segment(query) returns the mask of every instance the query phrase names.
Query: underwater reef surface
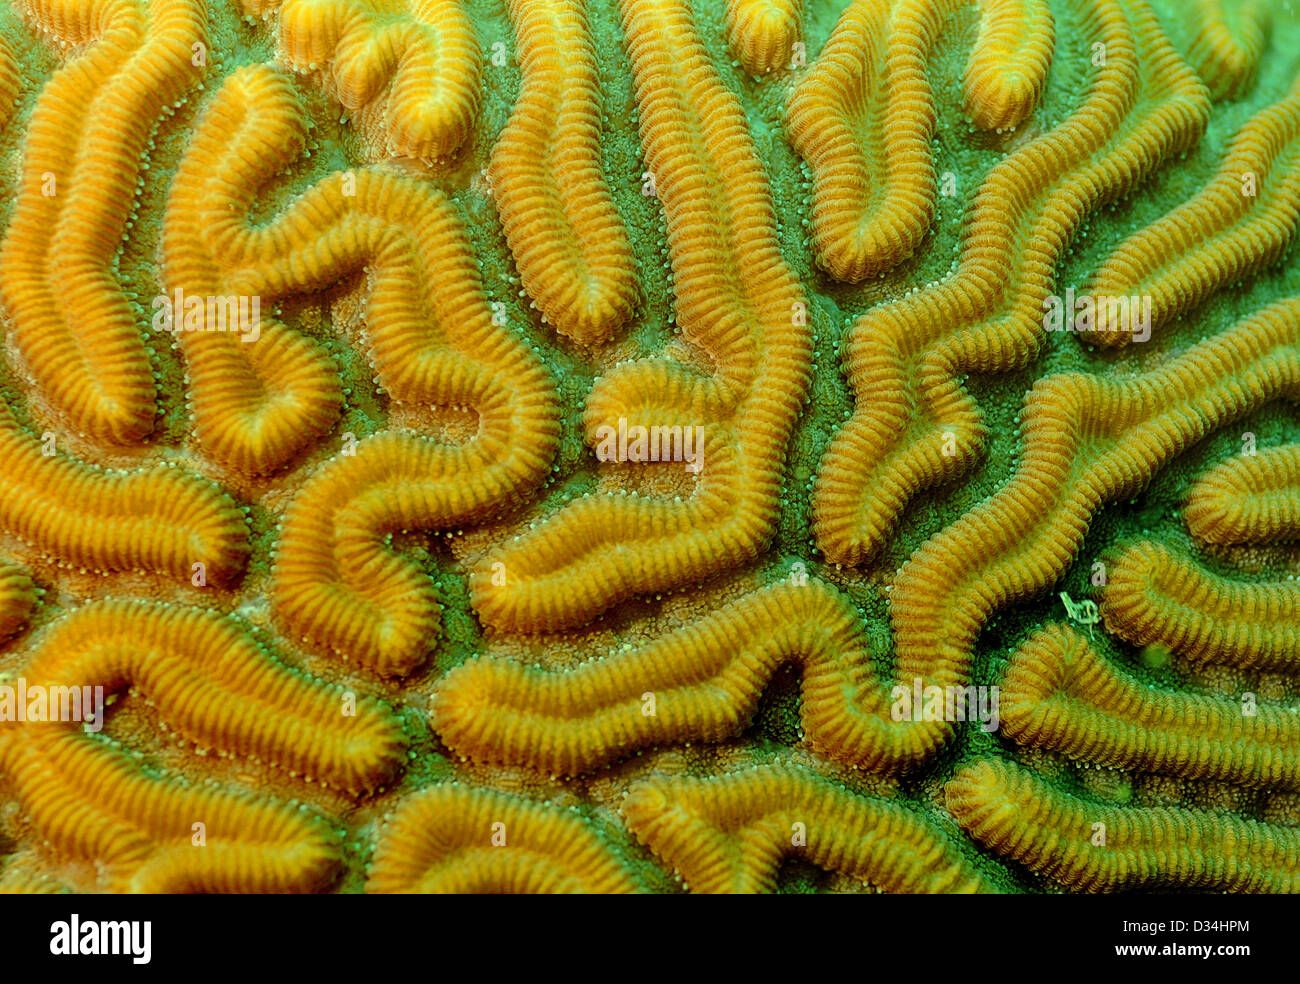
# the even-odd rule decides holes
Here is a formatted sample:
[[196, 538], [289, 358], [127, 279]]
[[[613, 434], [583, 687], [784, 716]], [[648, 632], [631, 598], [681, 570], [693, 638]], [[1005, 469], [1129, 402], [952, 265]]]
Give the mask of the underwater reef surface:
[[0, 7], [0, 302], [5, 342], [0, 390], [0, 891], [147, 892], [1294, 892], [1300, 890], [1300, 342], [1300, 17], [1279, 0], [100, 0], [18, 0]]

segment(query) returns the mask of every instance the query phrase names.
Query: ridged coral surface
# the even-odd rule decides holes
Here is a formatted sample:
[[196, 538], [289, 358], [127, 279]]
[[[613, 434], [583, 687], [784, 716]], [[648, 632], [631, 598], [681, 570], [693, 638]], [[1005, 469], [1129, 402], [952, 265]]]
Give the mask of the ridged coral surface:
[[1300, 16], [1264, 0], [14, 0], [0, 13], [0, 484], [0, 892], [745, 893], [1300, 892], [1300, 88]]

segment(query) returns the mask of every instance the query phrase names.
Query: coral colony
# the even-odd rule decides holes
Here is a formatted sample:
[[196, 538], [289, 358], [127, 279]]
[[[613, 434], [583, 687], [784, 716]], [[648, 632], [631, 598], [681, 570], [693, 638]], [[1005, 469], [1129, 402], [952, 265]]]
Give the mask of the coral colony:
[[[1300, 891], [1300, 262], [1300, 19], [1285, 0], [13, 0], [0, 6], [0, 158], [9, 192], [0, 221], [0, 461], [0, 890], [16, 892], [931, 892]], [[71, 915], [61, 951], [147, 954], [149, 942]]]

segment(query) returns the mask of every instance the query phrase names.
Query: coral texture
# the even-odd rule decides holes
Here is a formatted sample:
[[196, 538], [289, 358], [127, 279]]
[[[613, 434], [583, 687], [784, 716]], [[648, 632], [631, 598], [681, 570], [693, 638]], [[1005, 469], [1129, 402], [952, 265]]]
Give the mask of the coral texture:
[[1265, 0], [11, 0], [0, 12], [0, 401], [0, 893], [984, 893], [1300, 892], [1300, 186], [1300, 12]]

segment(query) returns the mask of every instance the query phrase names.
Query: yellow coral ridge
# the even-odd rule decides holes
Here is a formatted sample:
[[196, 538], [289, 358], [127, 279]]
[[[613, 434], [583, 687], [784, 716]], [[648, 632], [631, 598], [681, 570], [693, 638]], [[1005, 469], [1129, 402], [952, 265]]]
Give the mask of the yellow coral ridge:
[[[787, 106], [787, 127], [793, 145], [813, 171], [812, 239], [818, 262], [839, 280], [857, 282], [890, 268], [913, 253], [931, 224], [935, 206], [935, 175], [930, 147], [936, 117], [925, 69], [928, 55], [946, 20], [959, 5], [955, 0], [906, 0], [894, 5], [881, 0], [856, 0], [841, 17], [816, 64], [799, 85]], [[982, 126], [1014, 126], [1026, 117], [1037, 102], [1050, 61], [1053, 39], [1052, 17], [1044, 0], [988, 0], [966, 74], [966, 111]]]
[[926, 57], [947, 11], [929, 0], [910, 0], [892, 7], [888, 0], [855, 0], [841, 16], [829, 40], [810, 72], [801, 80], [787, 106], [786, 124], [791, 143], [813, 171], [812, 238], [817, 262], [838, 279], [855, 283], [895, 265], [913, 253], [929, 226], [934, 212], [935, 175], [929, 147], [936, 121], [925, 69]]
[[481, 56], [473, 25], [461, 0], [284, 0], [279, 10], [278, 33], [282, 58], [295, 70], [327, 71], [329, 89], [350, 112], [368, 111], [380, 114], [387, 150], [393, 155], [440, 159], [453, 154], [467, 139], [475, 123], [481, 99]]
[[[305, 138], [301, 110], [285, 78], [265, 66], [251, 66], [230, 74], [200, 119], [170, 189], [163, 236], [164, 273], [169, 298], [182, 297], [182, 309], [172, 311], [172, 323], [186, 360], [195, 435], [208, 455], [242, 474], [262, 474], [276, 469], [333, 426], [342, 402], [341, 386], [334, 365], [319, 345], [261, 313], [258, 275], [272, 262], [276, 271], [299, 268], [299, 284], [315, 275], [303, 233], [284, 222], [254, 230], [245, 221], [260, 181], [295, 159]], [[207, 298], [258, 299], [259, 311], [255, 332], [251, 323], [206, 325]], [[189, 313], [185, 297], [203, 308]], [[240, 259], [258, 271], [240, 269]], [[322, 230], [312, 229], [313, 241]]]
[[322, 820], [284, 804], [225, 791], [196, 787], [142, 772], [120, 751], [57, 726], [24, 725], [25, 733], [16, 735], [13, 727], [0, 731], [0, 773], [9, 781], [33, 826], [58, 857], [96, 866], [109, 891], [149, 893], [277, 893], [319, 891], [329, 886], [341, 856], [336, 839]]
[[0, 562], [0, 641], [7, 639], [18, 631], [27, 621], [35, 607], [38, 599], [36, 587], [27, 572], [16, 565]]
[[729, 48], [747, 71], [755, 75], [761, 75], [781, 68], [792, 61], [794, 43], [800, 38], [800, 12], [801, 0], [726, 0], [725, 31]]
[[440, 628], [440, 610], [433, 587], [419, 566], [393, 551], [385, 542], [388, 533], [415, 528], [444, 528], [489, 517], [545, 474], [555, 436], [548, 424], [554, 408], [516, 403], [521, 394], [499, 387], [500, 380], [483, 373], [490, 400], [483, 411], [488, 424], [482, 436], [469, 445], [452, 448], [415, 436], [390, 431], [359, 443], [354, 456], [338, 456], [304, 485], [287, 512], [275, 565], [271, 596], [279, 620], [318, 645], [333, 649], [384, 676], [407, 674], [419, 664], [436, 643]]
[[[678, 320], [685, 338], [711, 354], [716, 371], [707, 377], [667, 359], [651, 358], [621, 365], [596, 383], [584, 415], [588, 439], [594, 443], [603, 428], [650, 426], [700, 428], [705, 446], [695, 490], [684, 502], [623, 495], [589, 495], [567, 505], [536, 529], [489, 553], [470, 577], [472, 600], [483, 622], [502, 629], [537, 631], [585, 622], [627, 596], [673, 587], [752, 560], [769, 539], [777, 521], [784, 450], [810, 379], [811, 344], [805, 296], [779, 252], [769, 188], [738, 100], [722, 83], [700, 41], [685, 1], [623, 0], [622, 13], [636, 83], [642, 144], [666, 214]], [[505, 585], [493, 584], [493, 571], [505, 571]]]
[[1189, 52], [1189, 60], [1198, 74], [1206, 83], [1214, 101], [1241, 96], [1252, 84], [1267, 42], [1271, 23], [1271, 10], [1267, 0], [1192, 0], [1198, 27]]
[[[1094, 324], [1081, 334], [1088, 342], [1123, 347], [1144, 334], [1133, 329], [1133, 300], [1150, 298], [1150, 329], [1161, 325], [1218, 290], [1272, 264], [1287, 250], [1300, 220], [1300, 87], [1298, 83], [1287, 98], [1255, 115], [1234, 137], [1215, 178], [1197, 195], [1123, 242], [1095, 273], [1088, 291], [1098, 301]], [[1111, 298], [1129, 299], [1129, 306], [1112, 304]]]
[[1135, 680], [1100, 656], [1080, 633], [1063, 626], [1052, 626], [1033, 635], [1013, 656], [1000, 688], [1001, 730], [1021, 744], [1059, 751], [1076, 759], [1100, 765], [1293, 790], [1300, 787], [1300, 718], [1292, 709], [1261, 703], [1246, 714], [1241, 700], [1157, 690]]
[[441, 784], [416, 794], [402, 803], [382, 831], [366, 890], [379, 893], [622, 894], [637, 892], [639, 885], [591, 825], [572, 811], [489, 790]]
[[1028, 117], [1040, 100], [1051, 60], [1055, 39], [1053, 18], [1047, 0], [981, 0], [982, 13], [978, 37], [967, 64], [964, 83], [966, 114], [982, 129], [1001, 129], [1018, 126]]
[[1166, 807], [1119, 808], [1085, 800], [1059, 791], [1027, 771], [1000, 760], [984, 759], [960, 767], [946, 786], [946, 806], [968, 833], [995, 851], [1077, 891], [1108, 892], [1161, 887], [1249, 893], [1293, 893], [1300, 890], [1300, 831], [1221, 814]]
[[0, 489], [0, 526], [44, 553], [71, 564], [111, 571], [148, 570], [190, 580], [196, 563], [204, 564], [208, 582], [227, 583], [239, 577], [249, 552], [248, 527], [244, 515], [231, 498], [210, 483], [171, 467], [158, 466], [148, 470], [108, 473], [57, 454], [50, 454], [17, 423], [8, 407], [0, 403]]
[[977, 869], [958, 852], [937, 825], [918, 814], [886, 800], [856, 795], [801, 767], [767, 766], [709, 779], [654, 780], [632, 787], [621, 810], [632, 833], [678, 871], [688, 888], [697, 893], [754, 893], [774, 891], [781, 861], [799, 856], [823, 868], [859, 878], [892, 893], [970, 893], [996, 890]]
[[490, 175], [499, 215], [526, 290], [558, 331], [585, 345], [605, 340], [630, 314], [636, 299], [636, 280], [630, 240], [612, 199], [600, 162], [601, 109], [598, 67], [587, 18], [586, 0], [512, 0], [509, 10], [514, 21], [523, 80], [520, 98], [492, 154]]
[[24, 672], [30, 683], [57, 686], [103, 687], [106, 696], [133, 687], [153, 701], [166, 724], [197, 744], [244, 758], [269, 761], [290, 771], [353, 792], [376, 788], [395, 774], [404, 754], [399, 720], [383, 706], [368, 700], [352, 701], [342, 688], [328, 686], [273, 662], [233, 619], [197, 610], [140, 602], [111, 601], [88, 604], [61, 620], [44, 636]]
[[[463, 225], [450, 199], [429, 184], [378, 169], [333, 174], [311, 189], [273, 222], [253, 228], [248, 223], [249, 198], [232, 199], [290, 154], [302, 136], [301, 110], [282, 75], [259, 65], [232, 74], [210, 113], [216, 124], [237, 110], [250, 142], [227, 144], [222, 125], [211, 126], [191, 150], [190, 170], [176, 182], [170, 213], [177, 235], [167, 240], [169, 281], [203, 284], [213, 256], [220, 256], [223, 282], [240, 284], [243, 291], [275, 297], [334, 282], [365, 267], [369, 271], [368, 334], [377, 381], [400, 401], [473, 408], [481, 416], [478, 436], [457, 448], [394, 432], [375, 437], [331, 461], [303, 486], [286, 514], [272, 589], [278, 616], [297, 633], [387, 674], [408, 672], [430, 647], [437, 630], [437, 607], [426, 578], [384, 545], [387, 534], [408, 528], [440, 528], [496, 513], [543, 480], [557, 446], [559, 425], [554, 383], [538, 357], [505, 327], [494, 324]], [[288, 344], [309, 344], [280, 326], [262, 327], [263, 338], [250, 345], [220, 334], [199, 333], [185, 345], [194, 362], [196, 424], [220, 456], [255, 471], [277, 464], [307, 439], [301, 416], [286, 412], [298, 384], [321, 397], [307, 402], [323, 411], [334, 397], [316, 384], [325, 379], [336, 392], [338, 379], [310, 359], [297, 369], [263, 347], [269, 329]], [[284, 396], [264, 399], [263, 376], [283, 381]], [[208, 230], [201, 244], [184, 233], [192, 221]]]
[[1005, 371], [1023, 365], [1039, 348], [1044, 330], [1044, 300], [1052, 291], [1055, 263], [1083, 218], [1104, 201], [1120, 196], [1164, 159], [1196, 141], [1205, 127], [1210, 107], [1204, 88], [1177, 56], [1144, 0], [1078, 0], [1086, 17], [1086, 40], [1106, 45], [1106, 55], [1080, 108], [1065, 122], [1015, 151], [992, 170], [978, 193], [966, 230], [958, 271], [940, 283], [868, 312], [849, 330], [843, 359], [857, 401], [854, 414], [832, 441], [822, 461], [813, 496], [814, 536], [829, 561], [856, 564], [879, 547], [909, 498], [920, 489], [955, 476], [975, 461], [986, 439], [983, 418], [961, 382], [965, 372]]
[[[171, 216], [178, 232], [168, 243], [169, 270], [177, 283], [203, 282], [209, 258], [193, 254], [196, 247], [221, 255], [225, 282], [274, 297], [336, 281], [365, 267], [371, 275], [367, 310], [371, 360], [380, 383], [401, 401], [473, 408], [481, 416], [478, 435], [458, 448], [395, 432], [373, 437], [327, 463], [303, 486], [286, 513], [272, 588], [277, 615], [296, 632], [386, 674], [407, 672], [422, 659], [437, 632], [437, 606], [426, 578], [386, 546], [386, 535], [405, 529], [441, 528], [494, 515], [542, 481], [556, 451], [559, 423], [554, 383], [540, 359], [506, 327], [494, 324], [462, 222], [449, 198], [428, 184], [377, 169], [333, 174], [314, 187], [273, 222], [252, 229], [246, 222], [247, 200], [230, 201], [242, 184], [219, 165], [204, 167], [207, 145], [186, 175], [201, 187], [174, 189]], [[324, 396], [316, 381], [326, 379], [337, 390], [337, 378], [310, 363], [295, 369], [264, 348], [268, 327], [253, 345], [217, 334], [199, 333], [185, 344], [194, 360], [196, 425], [227, 459], [256, 471], [279, 462], [307, 439], [300, 417], [287, 412], [298, 383]], [[214, 121], [237, 107], [248, 129], [249, 143], [226, 143], [222, 128], [214, 125], [202, 139], [237, 174], [262, 174], [276, 166], [269, 148], [295, 145], [301, 126], [299, 109], [282, 75], [255, 65], [233, 74], [213, 106]], [[263, 376], [284, 380], [285, 395], [263, 400]], [[201, 245], [181, 232], [193, 219], [208, 230]], [[278, 328], [285, 343], [306, 341]]]
[[144, 5], [130, 0], [23, 0], [14, 6], [26, 15], [38, 29], [52, 36], [60, 46], [80, 47], [100, 38], [118, 24], [128, 22], [139, 24]]
[[[477, 759], [523, 765], [554, 774], [579, 774], [656, 743], [718, 740], [738, 733], [747, 725], [769, 680], [780, 666], [795, 659], [802, 664], [802, 723], [810, 744], [824, 755], [875, 768], [893, 733], [904, 731], [889, 719], [889, 705], [877, 684], [856, 609], [844, 595], [823, 582], [812, 580], [802, 586], [780, 581], [641, 648], [558, 673], [503, 659], [478, 658], [456, 668], [440, 681], [432, 706], [434, 727], [450, 749]], [[654, 699], [654, 714], [646, 714], [648, 696]]]
[[15, 57], [11, 47], [7, 41], [0, 39], [0, 127], [7, 123], [15, 107], [21, 84]]
[[1137, 645], [1159, 644], [1197, 663], [1226, 664], [1240, 669], [1293, 670], [1300, 664], [1300, 581], [1253, 583], [1231, 581], [1206, 570], [1190, 558], [1148, 540], [1129, 545], [1110, 565], [1100, 608], [1108, 630]]
[[[468, 755], [562, 773], [582, 772], [657, 742], [720, 739], [742, 730], [774, 668], [794, 658], [803, 663], [803, 721], [810, 743], [824, 754], [874, 770], [896, 769], [925, 760], [953, 733], [951, 721], [892, 721], [889, 700], [876, 682], [852, 607], [835, 590], [813, 581], [806, 585], [776, 584], [640, 650], [562, 672], [548, 672], [501, 660], [475, 660], [447, 674], [433, 703], [435, 727], [450, 747]], [[1076, 373], [1050, 377], [1036, 385], [1027, 402], [1025, 448], [1019, 469], [1005, 488], [919, 548], [892, 586], [891, 609], [901, 686], [965, 687], [975, 638], [988, 615], [1005, 603], [1043, 590], [1064, 572], [1086, 532], [1091, 515], [1103, 502], [1129, 495], [1167, 461], [1215, 427], [1275, 397], [1300, 393], [1300, 364], [1292, 328], [1300, 301], [1280, 302], [1150, 374], [1118, 383]], [[645, 694], [655, 695], [656, 714], [645, 714]]]
[[[278, 297], [328, 285], [364, 268], [370, 273], [367, 333], [378, 382], [400, 401], [474, 407], [482, 414], [481, 438], [496, 456], [466, 451], [477, 462], [495, 462], [495, 471], [476, 485], [479, 502], [536, 483], [548, 465], [558, 434], [553, 383], [538, 357], [505, 328], [494, 324], [465, 230], [452, 201], [427, 183], [377, 168], [331, 174], [269, 223], [253, 227], [247, 219], [254, 187], [295, 154], [303, 135], [302, 110], [283, 76], [261, 65], [234, 72], [222, 88], [173, 188], [166, 245], [168, 279], [190, 293], [220, 283], [257, 296]], [[331, 427], [339, 398], [339, 380], [312, 342], [273, 323], [251, 345], [228, 333], [184, 331], [181, 336], [192, 365], [196, 427], [214, 454], [246, 470], [263, 471], [282, 463], [315, 433]], [[191, 222], [207, 230], [200, 243], [186, 232]], [[232, 128], [248, 139], [242, 143], [228, 140]]]
[[30, 122], [16, 208], [0, 248], [0, 297], [9, 315], [12, 339], [44, 394], [72, 428], [104, 443], [129, 443], [141, 440], [154, 426], [156, 395], [152, 366], [137, 324], [137, 313], [118, 280], [115, 253], [133, 215], [137, 182], [155, 123], [197, 80], [201, 71], [192, 64], [192, 45], [206, 43], [205, 10], [198, 0], [157, 0], [147, 10], [128, 0], [96, 5], [98, 15], [65, 10], [65, 4], [33, 1], [24, 5], [29, 17], [60, 41], [93, 44], [56, 73], [40, 96]]
[[1214, 544], [1259, 544], [1300, 539], [1300, 444], [1266, 449], [1253, 456], [1244, 456], [1227, 461], [1198, 478], [1187, 498], [1183, 515], [1190, 531], [1200, 540]]
[[[1158, 469], [1215, 428], [1276, 398], [1300, 398], [1300, 351], [1294, 326], [1300, 318], [1300, 298], [1271, 306], [1151, 372], [1119, 380], [1072, 373], [1049, 376], [1033, 386], [1022, 413], [1023, 450], [1015, 473], [995, 494], [923, 544], [906, 563], [892, 587], [890, 605], [896, 650], [898, 679], [942, 687], [966, 685], [974, 642], [989, 615], [1005, 604], [1038, 593], [1059, 579], [1077, 552], [1094, 512], [1104, 503], [1132, 496]], [[906, 758], [916, 762], [931, 753], [951, 732], [951, 723], [907, 725]]]

